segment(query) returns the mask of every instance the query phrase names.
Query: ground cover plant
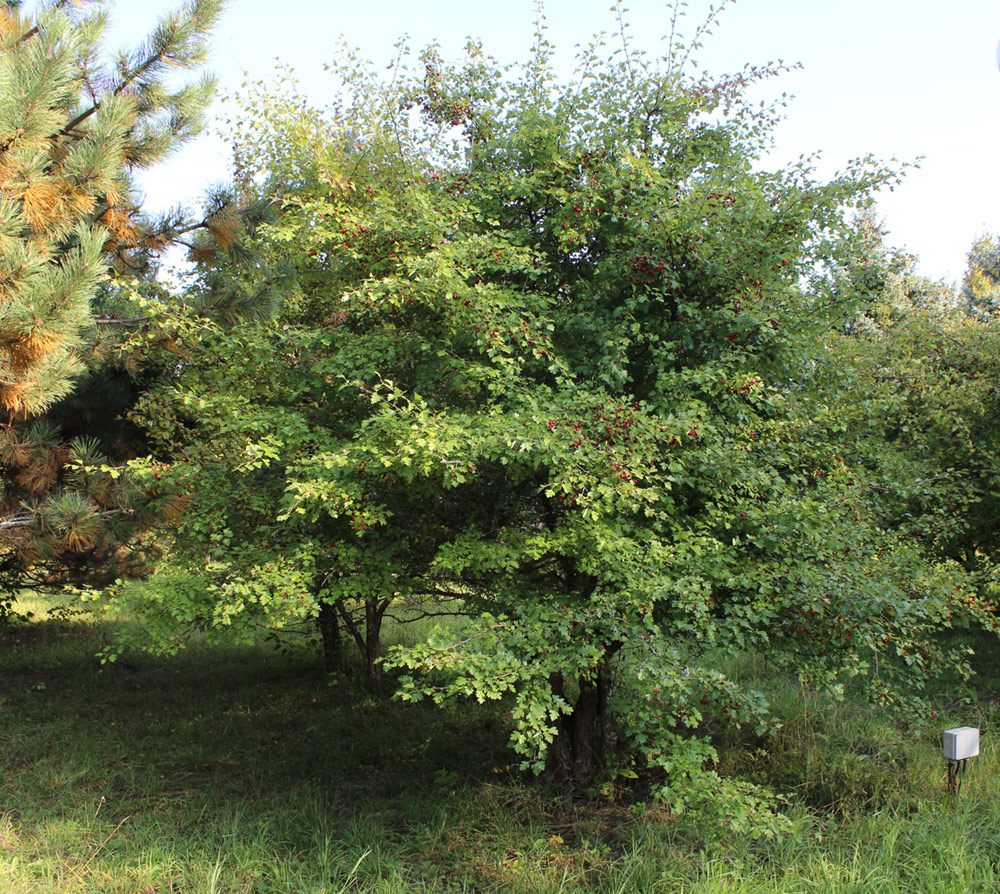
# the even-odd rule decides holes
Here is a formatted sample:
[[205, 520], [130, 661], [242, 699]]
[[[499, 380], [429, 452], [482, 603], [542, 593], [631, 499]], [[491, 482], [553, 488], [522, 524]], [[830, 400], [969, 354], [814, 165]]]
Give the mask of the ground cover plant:
[[281, 653], [265, 644], [193, 649], [175, 656], [136, 655], [113, 665], [101, 664], [95, 653], [116, 633], [103, 620], [71, 615], [47, 617], [52, 601], [28, 598], [21, 604], [38, 618], [4, 631], [0, 656], [0, 887], [8, 893], [213, 892], [217, 894], [300, 894], [304, 892], [816, 892], [991, 891], [1000, 882], [1000, 779], [991, 733], [999, 713], [987, 680], [963, 702], [942, 691], [940, 725], [973, 722], [984, 729], [984, 748], [959, 799], [946, 794], [937, 730], [920, 733], [892, 724], [865, 702], [832, 703], [779, 674], [761, 657], [747, 657], [729, 670], [773, 691], [785, 726], [776, 737], [751, 748], [717, 739], [727, 769], [787, 791], [794, 833], [758, 843], [741, 836], [707, 837], [661, 807], [622, 799], [572, 799], [516, 771], [517, 758], [506, 746], [510, 716], [492, 706], [443, 713], [433, 706], [372, 699], [365, 689], [363, 666], [355, 664], [356, 679], [331, 683], [317, 649]]

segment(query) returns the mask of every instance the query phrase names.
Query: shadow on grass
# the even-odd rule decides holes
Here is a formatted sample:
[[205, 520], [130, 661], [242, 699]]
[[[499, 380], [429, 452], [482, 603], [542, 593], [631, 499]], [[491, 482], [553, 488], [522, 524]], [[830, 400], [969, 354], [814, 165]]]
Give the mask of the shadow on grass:
[[458, 709], [372, 699], [360, 678], [330, 678], [317, 652], [279, 653], [268, 647], [199, 647], [171, 657], [133, 655], [105, 666], [95, 657], [108, 638], [108, 628], [75, 620], [27, 623], [0, 633], [0, 866], [0, 892], [153, 892], [516, 891], [574, 890], [628, 846], [629, 825], [591, 812], [524, 782], [513, 768], [502, 713], [496, 705], [467, 704]]

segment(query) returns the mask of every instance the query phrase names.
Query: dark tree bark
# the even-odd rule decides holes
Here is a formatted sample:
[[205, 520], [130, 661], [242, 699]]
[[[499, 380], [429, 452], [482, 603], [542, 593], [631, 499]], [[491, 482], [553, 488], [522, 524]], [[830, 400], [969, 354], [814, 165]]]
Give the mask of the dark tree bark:
[[340, 673], [344, 672], [344, 666], [340, 620], [335, 603], [322, 602], [317, 618], [317, 625], [321, 636], [323, 652], [327, 673]]
[[384, 675], [381, 660], [381, 649], [380, 632], [383, 614], [385, 609], [382, 605], [374, 600], [367, 600], [365, 604], [365, 643], [364, 656], [366, 671], [373, 695], [381, 697], [385, 695]]
[[337, 604], [340, 617], [352, 635], [362, 658], [372, 694], [382, 698], [385, 694], [384, 676], [381, 660], [380, 631], [385, 612], [391, 604], [389, 600], [366, 599], [363, 604], [364, 612], [364, 628], [360, 626], [359, 622], [341, 602]]
[[[579, 692], [571, 713], [563, 716], [557, 726], [558, 732], [550, 754], [550, 770], [557, 779], [568, 782], [575, 788], [585, 788], [591, 785], [606, 768], [613, 745], [611, 725], [607, 709], [610, 684], [610, 671], [605, 662], [592, 676], [579, 681]], [[560, 673], [552, 681], [554, 692], [564, 695], [564, 681]]]

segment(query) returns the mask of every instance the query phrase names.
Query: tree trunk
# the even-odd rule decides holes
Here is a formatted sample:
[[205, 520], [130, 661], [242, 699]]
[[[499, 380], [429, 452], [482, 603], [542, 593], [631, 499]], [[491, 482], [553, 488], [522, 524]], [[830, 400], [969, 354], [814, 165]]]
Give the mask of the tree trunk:
[[383, 617], [392, 600], [365, 599], [364, 604], [364, 630], [359, 627], [359, 619], [355, 618], [343, 603], [338, 603], [337, 608], [342, 620], [354, 639], [364, 664], [370, 688], [373, 695], [380, 697], [385, 695], [384, 677], [381, 661], [381, 649], [380, 634]]
[[340, 622], [336, 605], [330, 602], [322, 602], [317, 617], [317, 624], [321, 637], [326, 670], [329, 673], [342, 673], [344, 668]]
[[384, 678], [381, 659], [381, 652], [380, 631], [384, 610], [376, 600], [366, 600], [365, 609], [366, 633], [365, 637], [366, 645], [364, 657], [370, 686], [373, 694], [379, 697], [385, 696]]
[[[581, 679], [579, 683], [579, 694], [570, 714], [563, 716], [557, 725], [558, 733], [550, 754], [550, 769], [553, 775], [577, 788], [588, 788], [606, 768], [612, 745], [610, 722], [607, 710], [609, 682], [609, 670], [602, 665], [592, 677]], [[564, 681], [559, 673], [551, 681], [556, 694], [563, 694]]]

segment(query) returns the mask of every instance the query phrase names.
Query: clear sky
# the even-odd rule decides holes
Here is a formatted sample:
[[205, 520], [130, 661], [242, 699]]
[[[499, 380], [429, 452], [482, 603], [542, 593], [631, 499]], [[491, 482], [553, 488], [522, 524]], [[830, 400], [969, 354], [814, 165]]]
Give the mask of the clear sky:
[[[970, 242], [985, 230], [1000, 231], [1000, 76], [995, 55], [1000, 32], [1000, 1], [984, 0], [738, 0], [724, 11], [718, 26], [697, 57], [704, 68], [718, 74], [751, 64], [779, 60], [804, 66], [769, 84], [770, 95], [791, 94], [794, 98], [778, 133], [773, 166], [819, 150], [822, 154], [821, 171], [832, 174], [849, 159], [868, 153], [922, 163], [896, 191], [881, 198], [879, 208], [894, 243], [918, 255], [922, 274], [955, 281], [961, 277]], [[323, 68], [339, 35], [378, 65], [390, 61], [396, 39], [407, 34], [415, 49], [437, 40], [447, 56], [458, 56], [468, 35], [482, 39], [487, 52], [503, 61], [524, 60], [532, 42], [534, 7], [532, 0], [481, 3], [457, 0], [233, 0], [217, 34], [212, 62], [223, 93], [237, 90], [247, 74], [253, 79], [269, 77], [278, 59], [293, 67], [306, 93], [320, 106], [337, 86]], [[228, 160], [219, 138], [204, 137], [143, 182], [150, 206], [161, 207], [196, 198], [203, 187], [226, 176]], [[576, 45], [616, 25], [608, 0], [547, 0], [545, 7], [549, 39], [556, 49], [559, 65], [571, 70]], [[654, 54], [669, 26], [669, 6], [661, 0], [631, 0], [629, 17], [636, 45]], [[169, 1], [119, 0], [114, 13], [119, 40], [142, 33]], [[691, 28], [705, 16], [706, 2], [690, 0], [687, 22]]]

